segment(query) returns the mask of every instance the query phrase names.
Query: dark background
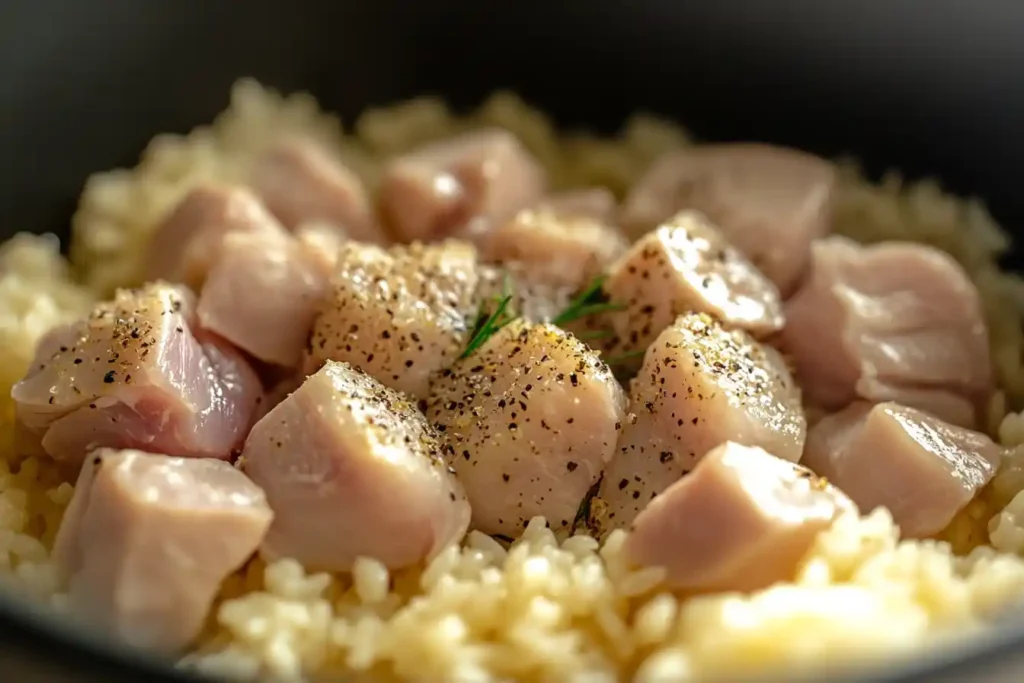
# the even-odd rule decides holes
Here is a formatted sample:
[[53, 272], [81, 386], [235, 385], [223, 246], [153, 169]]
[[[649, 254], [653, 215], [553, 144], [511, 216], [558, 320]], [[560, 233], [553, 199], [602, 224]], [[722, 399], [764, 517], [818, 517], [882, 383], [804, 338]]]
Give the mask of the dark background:
[[[93, 171], [132, 164], [150, 137], [160, 131], [183, 131], [210, 120], [226, 103], [231, 82], [247, 74], [282, 90], [309, 89], [349, 121], [360, 109], [422, 94], [443, 94], [462, 107], [474, 105], [495, 88], [513, 88], [566, 123], [613, 131], [632, 110], [644, 109], [675, 118], [704, 139], [753, 139], [797, 145], [828, 156], [854, 152], [875, 174], [893, 165], [913, 176], [938, 175], [957, 193], [984, 196], [998, 219], [1015, 233], [1024, 223], [1024, 201], [1018, 165], [1024, 154], [1024, 2], [1009, 0], [742, 0], [504, 0], [288, 0], [0, 0], [0, 237], [22, 229], [64, 231], [82, 182]], [[159, 680], [141, 669], [127, 670], [110, 656], [71, 647], [71, 634], [53, 642], [38, 621], [26, 625], [21, 609], [3, 600], [0, 604], [0, 681], [60, 681]], [[1021, 680], [1024, 636], [1006, 631], [998, 650], [977, 654], [968, 665], [913, 679], [939, 682]]]

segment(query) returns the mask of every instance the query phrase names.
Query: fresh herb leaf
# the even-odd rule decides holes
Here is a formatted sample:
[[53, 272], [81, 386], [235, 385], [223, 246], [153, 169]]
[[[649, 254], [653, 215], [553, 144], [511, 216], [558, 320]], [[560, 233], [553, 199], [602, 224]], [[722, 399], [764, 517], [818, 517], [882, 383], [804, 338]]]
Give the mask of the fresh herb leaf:
[[582, 525], [586, 527], [590, 521], [592, 502], [597, 495], [603, 479], [603, 472], [596, 482], [589, 488], [579, 506], [571, 527], [571, 532], [575, 533], [578, 528]]
[[603, 358], [604, 362], [610, 366], [620, 364], [635, 357], [642, 357], [645, 353], [647, 349], [638, 349], [636, 350]]
[[610, 330], [595, 330], [593, 331], [586, 331], [576, 334], [577, 338], [585, 341], [599, 339], [608, 337], [612, 334]]
[[553, 324], [561, 326], [584, 317], [608, 311], [623, 310], [625, 306], [608, 302], [606, 294], [601, 290], [606, 277], [602, 275], [594, 279], [589, 286], [570, 302], [566, 309], [552, 319]]
[[505, 313], [513, 296], [507, 295], [500, 300], [494, 312], [489, 315], [482, 311], [478, 316], [474, 331], [466, 348], [459, 358], [463, 360], [479, 348], [493, 335], [515, 318]]
[[511, 303], [513, 298], [511, 277], [505, 272], [502, 284], [502, 295], [491, 297], [490, 301], [496, 304], [493, 312], [488, 313], [486, 302], [482, 303], [476, 318], [470, 340], [466, 348], [458, 358], [462, 359], [466, 358], [479, 348], [492, 336], [502, 328], [517, 317], [511, 309]]

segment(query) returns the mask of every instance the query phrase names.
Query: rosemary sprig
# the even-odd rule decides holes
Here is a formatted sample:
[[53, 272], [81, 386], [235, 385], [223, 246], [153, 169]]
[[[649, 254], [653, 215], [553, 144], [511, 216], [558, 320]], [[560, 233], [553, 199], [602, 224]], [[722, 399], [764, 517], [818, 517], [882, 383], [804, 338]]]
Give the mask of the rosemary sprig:
[[646, 353], [646, 349], [638, 349], [631, 351], [622, 353], [603, 358], [604, 362], [610, 366], [620, 364], [635, 357], [641, 357]]
[[459, 358], [463, 359], [468, 357], [503, 327], [516, 318], [510, 307], [513, 297], [511, 279], [506, 271], [503, 280], [501, 296], [493, 297], [489, 300], [497, 305], [492, 313], [487, 312], [487, 301], [482, 303], [476, 318], [470, 340]]
[[595, 278], [587, 288], [574, 298], [564, 310], [552, 319], [553, 324], [561, 326], [584, 317], [608, 311], [623, 310], [626, 306], [608, 302], [602, 288], [606, 276], [602, 275]]

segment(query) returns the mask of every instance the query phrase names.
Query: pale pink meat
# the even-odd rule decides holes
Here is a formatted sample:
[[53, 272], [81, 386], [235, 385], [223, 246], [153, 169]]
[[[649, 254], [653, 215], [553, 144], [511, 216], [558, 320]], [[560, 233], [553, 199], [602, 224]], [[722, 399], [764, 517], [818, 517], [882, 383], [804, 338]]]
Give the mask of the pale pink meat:
[[934, 412], [946, 421], [970, 427], [975, 426], [975, 411], [987, 403], [992, 389], [988, 337], [978, 290], [960, 266], [942, 251], [920, 244], [892, 242], [864, 247], [844, 238], [831, 237], [814, 245], [811, 270], [807, 282], [785, 307], [787, 323], [780, 344], [793, 362], [799, 380], [810, 402], [828, 410], [836, 410], [859, 398], [874, 401], [896, 401]]
[[239, 353], [225, 341], [196, 329], [193, 296], [183, 287], [157, 283], [138, 290], [120, 290], [113, 301], [100, 304], [86, 320], [70, 325], [49, 340], [61, 340], [55, 351], [48, 341], [26, 376], [11, 389], [18, 416], [26, 428], [41, 436], [43, 449], [56, 458], [79, 464], [89, 450], [96, 447], [131, 448], [180, 456], [227, 458], [242, 444], [263, 393], [259, 378]]
[[316, 371], [327, 360], [348, 362], [388, 386], [417, 398], [426, 398], [431, 375], [455, 361], [468, 341], [478, 276], [476, 249], [469, 243], [448, 239], [442, 243], [405, 245], [386, 250], [370, 245], [347, 243], [340, 254], [339, 263], [320, 313], [315, 321], [304, 366], [308, 373]]
[[599, 275], [621, 254], [628, 248], [628, 243], [617, 229], [585, 216], [559, 215], [549, 210], [524, 210], [495, 229], [480, 248], [483, 261], [494, 263], [518, 263], [535, 278], [559, 286], [565, 286], [574, 290], [582, 288]]
[[806, 468], [774, 456], [760, 448], [727, 442], [711, 450], [688, 476], [677, 481], [646, 506], [635, 519], [624, 546], [625, 557], [634, 565], [664, 567], [666, 587], [695, 591], [751, 591], [793, 578], [799, 563], [808, 552], [819, 534], [844, 512], [856, 512], [856, 506], [840, 490], [822, 480]]
[[601, 187], [593, 187], [554, 193], [549, 195], [538, 204], [537, 208], [543, 211], [550, 211], [560, 216], [588, 218], [609, 225], [614, 225], [616, 220], [617, 202], [614, 195], [608, 189]]
[[393, 570], [426, 561], [452, 543], [460, 541], [470, 522], [470, 509], [463, 490], [443, 456], [439, 437], [409, 399], [344, 363], [329, 362], [254, 425], [239, 461], [243, 471], [264, 489], [275, 517], [261, 550], [266, 559], [293, 558], [310, 570], [348, 571], [358, 557], [374, 558]]
[[731, 143], [697, 146], [670, 152], [661, 157], [633, 187], [624, 203], [620, 216], [622, 227], [633, 236], [641, 235], [682, 210], [692, 209], [704, 214], [723, 231], [727, 239], [738, 248], [787, 296], [793, 291], [805, 269], [812, 241], [829, 230], [831, 196], [835, 183], [835, 171], [831, 163], [803, 152], [761, 144]]
[[842, 489], [866, 512], [880, 506], [889, 508], [904, 537], [926, 537], [940, 532], [995, 474], [1005, 450], [983, 434], [950, 424], [920, 410], [890, 402], [875, 404], [857, 402], [815, 424], [809, 431], [803, 463]]
[[764, 449], [793, 463], [800, 460], [806, 434], [806, 420], [801, 406], [800, 393], [779, 354], [741, 331], [728, 331], [705, 314], [689, 314], [681, 316], [648, 347], [641, 369], [631, 383], [629, 399], [630, 418], [624, 424], [615, 456], [607, 469], [598, 494], [607, 510], [602, 526], [626, 528], [649, 501], [691, 470], [707, 452], [727, 441]]
[[615, 452], [616, 442], [624, 420], [625, 396], [608, 367], [583, 343], [557, 327], [515, 320], [502, 328], [473, 353], [443, 372], [433, 383], [426, 410], [428, 418], [441, 431], [455, 471], [465, 488], [473, 510], [473, 527], [486, 533], [519, 536], [532, 516], [543, 515], [554, 529], [566, 529], [573, 521], [582, 500]]
[[271, 239], [285, 234], [285, 229], [267, 210], [256, 195], [246, 188], [206, 183], [197, 186], [184, 196], [157, 228], [149, 243], [146, 276], [148, 280], [164, 280], [185, 284], [197, 292], [209, 270], [219, 257], [223, 240], [228, 233], [239, 232], [265, 237]]
[[783, 327], [782, 303], [777, 288], [745, 257], [728, 243], [722, 233], [700, 213], [684, 212], [669, 219], [658, 228], [642, 237], [610, 267], [603, 289], [609, 300], [624, 308], [602, 316], [616, 335], [606, 346], [607, 351], [616, 354], [643, 351], [659, 333], [674, 322], [679, 315], [690, 312], [707, 313], [729, 328], [745, 330], [758, 337], [768, 336]]
[[171, 653], [184, 649], [200, 632], [223, 579], [243, 565], [257, 549], [273, 517], [262, 490], [225, 461], [202, 458], [180, 458], [129, 450], [94, 450], [84, 464], [54, 544], [53, 561], [66, 585], [69, 604], [105, 631], [134, 646]]
[[288, 367], [299, 367], [315, 319], [326, 295], [331, 274], [330, 254], [322, 249], [322, 244], [304, 241], [287, 235], [271, 239], [254, 235], [236, 234], [226, 237], [220, 259], [209, 274], [199, 296], [197, 315], [202, 327], [218, 334], [262, 361]]
[[269, 209], [285, 226], [294, 231], [305, 225], [316, 224], [333, 226], [340, 234], [356, 240], [383, 244], [388, 240], [375, 222], [366, 192], [360, 179], [340, 162], [334, 159], [312, 141], [296, 137], [287, 137], [273, 145], [257, 159], [251, 173], [251, 183]]
[[379, 188], [379, 205], [381, 212], [397, 240], [405, 242], [438, 240], [448, 237], [479, 239], [520, 210], [536, 203], [544, 196], [545, 173], [537, 161], [513, 135], [503, 130], [489, 129], [469, 133], [427, 146], [389, 162], [384, 169]]

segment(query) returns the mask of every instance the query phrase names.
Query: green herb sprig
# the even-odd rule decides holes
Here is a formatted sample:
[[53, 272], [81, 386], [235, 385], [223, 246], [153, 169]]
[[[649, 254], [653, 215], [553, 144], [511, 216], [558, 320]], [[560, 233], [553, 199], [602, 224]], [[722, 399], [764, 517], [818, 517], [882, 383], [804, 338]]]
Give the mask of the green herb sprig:
[[600, 313], [625, 309], [624, 305], [609, 302], [606, 295], [602, 289], [606, 277], [602, 275], [595, 278], [588, 287], [572, 300], [564, 310], [552, 319], [553, 324], [561, 326], [582, 318]]
[[[511, 309], [511, 304], [513, 297], [510, 276], [506, 273], [503, 280], [502, 294], [481, 303], [469, 342], [459, 358], [465, 359], [482, 346], [486, 341], [503, 327], [518, 317]], [[492, 312], [488, 313], [488, 302], [497, 304]]]

